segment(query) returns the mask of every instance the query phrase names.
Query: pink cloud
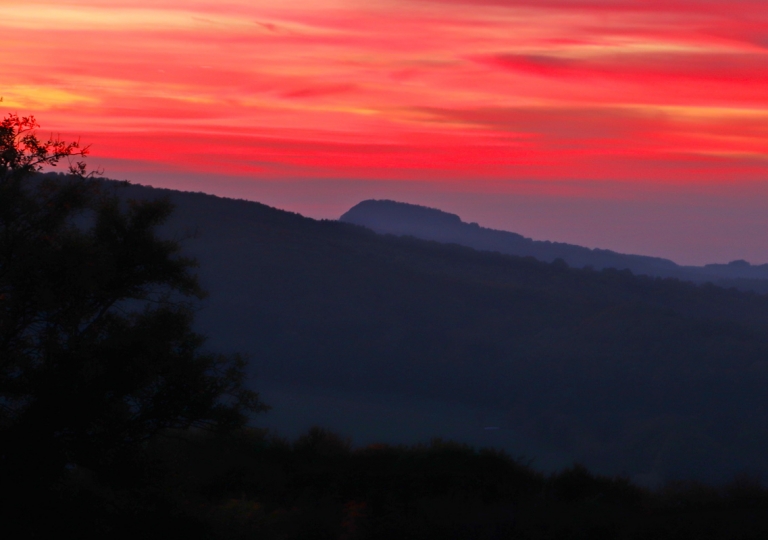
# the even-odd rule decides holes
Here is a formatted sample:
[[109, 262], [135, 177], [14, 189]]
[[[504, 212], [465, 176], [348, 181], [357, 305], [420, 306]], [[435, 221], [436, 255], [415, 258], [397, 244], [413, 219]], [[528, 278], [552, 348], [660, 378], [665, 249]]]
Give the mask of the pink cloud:
[[336, 85], [318, 85], [313, 87], [303, 88], [286, 92], [283, 95], [288, 98], [311, 98], [327, 96], [335, 94], [341, 94], [349, 92], [355, 89], [355, 85], [351, 84], [338, 84]]
[[479, 60], [507, 69], [547, 77], [590, 78], [619, 79], [646, 85], [650, 85], [658, 81], [680, 82], [731, 83], [739, 85], [764, 84], [768, 82], [768, 55], [746, 54], [664, 53], [609, 55], [580, 59], [551, 55], [535, 55], [503, 54]]
[[766, 121], [768, 114], [768, 16], [756, 0], [599, 1], [595, 0], [412, 0], [395, 9], [383, 3], [295, 5], [132, 0], [114, 3], [114, 8], [150, 10], [115, 14], [100, 1], [63, 2], [56, 9], [90, 7], [110, 24], [30, 27], [0, 20], [4, 44], [0, 57], [6, 104], [37, 115], [45, 128], [79, 133], [94, 142], [94, 153], [117, 160], [136, 160], [174, 168], [281, 177], [429, 178], [454, 182], [501, 182], [518, 178], [619, 179], [655, 178], [660, 182], [714, 181], [718, 177], [746, 180], [766, 176]]

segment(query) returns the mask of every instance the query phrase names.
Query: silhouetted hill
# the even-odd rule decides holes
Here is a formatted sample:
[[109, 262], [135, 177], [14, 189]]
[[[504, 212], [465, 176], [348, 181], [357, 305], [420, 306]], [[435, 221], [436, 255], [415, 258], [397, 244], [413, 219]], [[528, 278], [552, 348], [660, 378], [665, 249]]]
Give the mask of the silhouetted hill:
[[210, 293], [196, 322], [213, 350], [244, 352], [250, 356], [254, 386], [275, 409], [258, 421], [293, 435], [315, 423], [350, 435], [358, 442], [416, 443], [439, 435], [474, 444], [506, 447], [513, 455], [528, 454], [541, 467], [561, 466], [577, 458], [600, 473], [626, 473], [647, 484], [668, 477], [722, 478], [740, 470], [768, 472], [768, 394], [768, 297], [669, 279], [634, 276], [630, 271], [574, 269], [564, 265], [411, 238], [379, 235], [365, 228], [337, 221], [318, 221], [256, 203], [133, 185], [118, 192], [130, 198], [170, 197], [178, 209], [166, 229], [173, 237], [187, 236], [185, 251], [199, 258], [201, 281]]
[[565, 243], [533, 240], [515, 233], [481, 227], [474, 223], [465, 223], [457, 215], [422, 206], [386, 200], [365, 200], [356, 205], [340, 217], [340, 221], [365, 226], [379, 233], [413, 237], [468, 246], [476, 249], [522, 256], [530, 256], [548, 263], [560, 258], [572, 266], [581, 267], [628, 269], [637, 274], [664, 277], [671, 277], [698, 282], [713, 282], [718, 285], [768, 293], [768, 264], [753, 266], [745, 261], [734, 261], [728, 264], [710, 264], [702, 267], [682, 266], [663, 258], [618, 253], [610, 250], [588, 248]]

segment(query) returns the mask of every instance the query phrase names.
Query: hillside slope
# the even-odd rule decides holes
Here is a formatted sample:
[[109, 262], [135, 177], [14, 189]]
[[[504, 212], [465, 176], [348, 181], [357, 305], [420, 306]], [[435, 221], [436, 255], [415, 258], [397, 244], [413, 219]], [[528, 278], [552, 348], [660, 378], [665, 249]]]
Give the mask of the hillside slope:
[[409, 238], [378, 235], [362, 227], [334, 221], [318, 221], [251, 202], [130, 185], [119, 194], [135, 198], [170, 197], [178, 209], [166, 228], [169, 235], [192, 237], [184, 241], [185, 251], [200, 259], [200, 278], [210, 294], [199, 314], [198, 325], [214, 350], [241, 351], [250, 355], [254, 385], [274, 407], [266, 423], [293, 433], [315, 422], [348, 434], [357, 441], [416, 442], [434, 436], [450, 436], [474, 444], [493, 444], [537, 458], [539, 465], [559, 465], [576, 458], [599, 471], [630, 474], [648, 483], [670, 475], [715, 479], [746, 469], [768, 472], [768, 395], [768, 297], [665, 279], [633, 276], [629, 271], [572, 269], [564, 265]]

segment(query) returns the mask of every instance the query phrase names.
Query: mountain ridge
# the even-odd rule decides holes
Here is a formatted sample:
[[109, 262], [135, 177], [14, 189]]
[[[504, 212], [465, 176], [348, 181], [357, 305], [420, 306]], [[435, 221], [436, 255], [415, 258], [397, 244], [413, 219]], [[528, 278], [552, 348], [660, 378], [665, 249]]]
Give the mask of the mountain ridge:
[[488, 228], [462, 221], [458, 215], [433, 208], [390, 200], [363, 200], [339, 217], [339, 221], [365, 226], [381, 234], [407, 236], [447, 243], [454, 243], [486, 251], [493, 251], [520, 256], [530, 256], [546, 262], [562, 259], [571, 266], [581, 268], [589, 266], [599, 270], [605, 268], [628, 269], [636, 274], [663, 277], [671, 277], [701, 283], [710, 281], [722, 286], [734, 286], [742, 289], [768, 292], [768, 281], [757, 283], [749, 280], [768, 280], [768, 264], [754, 266], [745, 261], [735, 261], [725, 264], [709, 264], [702, 266], [684, 266], [660, 257], [622, 253], [600, 248], [589, 248], [568, 243], [534, 240], [513, 232]]

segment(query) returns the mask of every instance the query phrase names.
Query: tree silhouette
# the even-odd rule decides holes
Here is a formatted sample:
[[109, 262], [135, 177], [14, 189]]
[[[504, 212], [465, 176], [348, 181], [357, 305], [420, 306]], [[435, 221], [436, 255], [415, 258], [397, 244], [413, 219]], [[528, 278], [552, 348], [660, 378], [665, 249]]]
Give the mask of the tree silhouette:
[[[249, 413], [266, 410], [256, 394], [244, 388], [243, 358], [200, 352], [205, 338], [192, 331], [194, 301], [204, 295], [193, 272], [195, 261], [180, 255], [179, 243], [157, 237], [156, 229], [173, 211], [169, 201], [122, 201], [89, 173], [82, 159], [89, 149], [53, 136], [44, 142], [36, 136], [36, 119], [10, 114], [0, 123], [0, 484], [50, 487], [67, 469], [84, 468], [106, 478], [120, 469], [120, 461], [130, 450], [161, 430], [194, 426], [233, 427], [245, 424]], [[70, 163], [68, 176], [38, 174], [65, 159]]]

